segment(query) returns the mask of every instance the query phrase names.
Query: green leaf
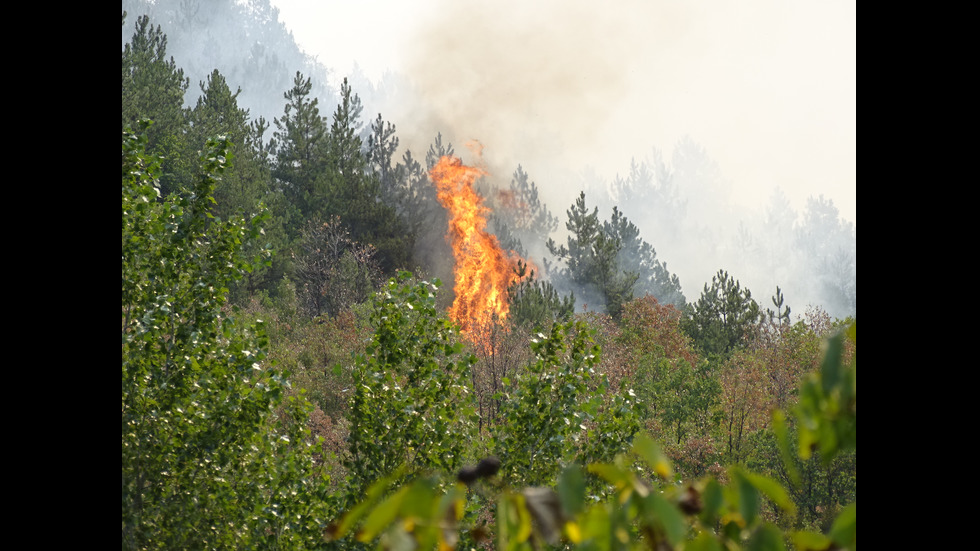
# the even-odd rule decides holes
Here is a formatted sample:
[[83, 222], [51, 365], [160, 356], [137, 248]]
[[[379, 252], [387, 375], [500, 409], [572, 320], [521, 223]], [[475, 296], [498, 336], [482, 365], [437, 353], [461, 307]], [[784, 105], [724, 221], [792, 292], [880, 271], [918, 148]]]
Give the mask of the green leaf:
[[749, 483], [789, 514], [794, 515], [796, 511], [796, 506], [792, 501], [788, 494], [780, 484], [768, 477], [743, 470], [742, 474]]
[[581, 549], [609, 549], [612, 533], [613, 521], [610, 517], [609, 507], [604, 504], [600, 504], [587, 509], [583, 519], [579, 524], [582, 542], [593, 542], [598, 543], [599, 547], [591, 546], [582, 546]]
[[713, 477], [707, 481], [701, 495], [703, 509], [701, 513], [701, 519], [706, 525], [710, 525], [714, 524], [724, 503], [724, 494], [721, 486]]
[[735, 488], [737, 496], [737, 510], [748, 527], [754, 523], [757, 517], [759, 508], [759, 494], [757, 489], [747, 477], [743, 473], [740, 469], [732, 468], [732, 477], [735, 482]]
[[591, 464], [587, 467], [589, 472], [597, 475], [619, 489], [624, 489], [631, 486], [630, 474], [622, 469], [618, 466], [613, 464]]
[[584, 511], [586, 492], [585, 481], [583, 473], [580, 467], [576, 464], [572, 464], [565, 468], [560, 475], [557, 486], [558, 495], [563, 509], [568, 518], [575, 518]]
[[823, 551], [828, 549], [831, 545], [831, 539], [821, 533], [798, 531], [791, 533], [790, 538], [794, 545], [798, 551]]
[[532, 520], [525, 503], [523, 495], [508, 493], [501, 494], [498, 498], [497, 509], [498, 549], [517, 549], [532, 535]]
[[789, 436], [786, 422], [785, 415], [782, 411], [777, 409], [772, 412], [773, 431], [776, 437], [779, 448], [781, 460], [792, 484], [796, 485], [800, 485], [800, 475], [794, 457], [793, 446]]
[[677, 507], [657, 492], [653, 491], [647, 496], [646, 501], [657, 520], [664, 529], [668, 540], [672, 545], [676, 546], [683, 540], [687, 530], [687, 525], [683, 516]]
[[655, 473], [665, 480], [670, 480], [672, 476], [672, 470], [669, 462], [663, 453], [659, 444], [645, 433], [640, 433], [634, 438], [633, 447], [633, 451], [644, 460]]
[[411, 486], [403, 486], [394, 494], [390, 496], [372, 510], [365, 520], [363, 525], [357, 536], [358, 540], [365, 543], [371, 541], [394, 520], [398, 513], [403, 500], [411, 488]]
[[390, 487], [392, 483], [404, 473], [405, 467], [403, 466], [390, 476], [382, 478], [374, 482], [367, 490], [365, 499], [360, 502], [353, 508], [344, 515], [337, 529], [334, 533], [334, 538], [338, 539], [342, 538], [349, 532], [351, 528], [357, 524], [364, 515], [374, 504], [381, 495]]
[[856, 544], [856, 502], [850, 504], [841, 510], [834, 522], [829, 533], [830, 538], [839, 546], [846, 547], [853, 549]]
[[708, 531], [702, 531], [693, 539], [685, 544], [684, 549], [686, 551], [723, 551], [723, 549], [717, 538]]
[[823, 393], [829, 395], [834, 391], [832, 390], [843, 382], [844, 367], [842, 359], [845, 334], [841, 332], [826, 341], [826, 348], [821, 367], [821, 378]]
[[760, 526], [752, 535], [747, 543], [746, 548], [749, 551], [785, 551], [786, 548], [781, 531], [776, 527], [768, 523]]

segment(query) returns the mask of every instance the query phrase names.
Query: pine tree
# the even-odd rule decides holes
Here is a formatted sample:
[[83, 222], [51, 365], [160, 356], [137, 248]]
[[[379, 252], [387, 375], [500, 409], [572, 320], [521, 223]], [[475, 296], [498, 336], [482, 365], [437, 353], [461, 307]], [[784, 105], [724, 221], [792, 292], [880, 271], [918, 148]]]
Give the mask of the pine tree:
[[433, 168], [443, 156], [450, 156], [454, 155], [454, 149], [451, 143], [444, 145], [441, 133], [438, 133], [426, 154], [426, 163], [427, 171]]
[[[273, 135], [272, 150], [275, 156], [273, 175], [282, 187], [283, 191], [303, 219], [309, 219], [321, 210], [325, 192], [321, 183], [323, 174], [327, 168], [327, 142], [329, 135], [326, 120], [320, 115], [317, 98], [311, 97], [312, 81], [297, 72], [291, 89], [283, 94], [286, 103], [282, 117], [273, 119], [277, 130]], [[291, 224], [297, 233], [300, 224]]]
[[214, 193], [214, 216], [226, 220], [236, 215], [243, 215], [248, 219], [267, 208], [271, 218], [266, 223], [263, 239], [245, 245], [251, 254], [268, 253], [270, 249], [280, 252], [257, 266], [232, 287], [232, 298], [237, 302], [243, 301], [261, 288], [268, 288], [280, 280], [287, 269], [288, 254], [283, 254], [290, 244], [283, 223], [289, 217], [281, 191], [272, 187], [271, 169], [263, 137], [267, 124], [264, 119], [249, 123], [249, 111], [238, 106], [239, 89], [233, 94], [224, 77], [216, 69], [201, 86], [202, 94], [189, 115], [190, 129], [188, 133], [190, 143], [205, 143], [208, 138], [222, 135], [229, 141], [234, 163], [217, 183]]
[[574, 292], [585, 306], [604, 310], [614, 317], [618, 317], [623, 303], [632, 299], [632, 289], [638, 275], [620, 270], [617, 261], [622, 245], [617, 237], [606, 232], [598, 216], [598, 209], [594, 208], [590, 213], [586, 205], [583, 191], [570, 210], [566, 211], [568, 218], [566, 225], [569, 235], [565, 245], [558, 246], [551, 238], [545, 244], [553, 256], [565, 264], [564, 268], [552, 270], [548, 262], [546, 268], [560, 290]]
[[248, 150], [250, 129], [248, 109], [239, 108], [237, 101], [240, 89], [232, 93], [225, 79], [218, 70], [214, 70], [205, 82], [200, 83], [202, 94], [189, 114], [190, 129], [188, 133], [189, 143], [203, 143], [207, 138], [221, 135], [226, 137], [231, 145], [231, 152], [235, 158], [234, 170], [226, 173], [215, 189], [216, 215], [226, 219], [230, 213], [254, 211], [262, 195], [260, 187], [262, 183], [251, 165], [257, 157]]
[[726, 270], [720, 270], [712, 279], [710, 288], [706, 283], [698, 301], [688, 308], [687, 316], [682, 325], [685, 331], [703, 352], [724, 355], [742, 347], [751, 329], [760, 319], [762, 314], [758, 305], [751, 295], [750, 290], [741, 286], [740, 282], [730, 277]]
[[[339, 216], [341, 220], [350, 230], [353, 240], [377, 248], [377, 259], [384, 274], [394, 274], [396, 270], [408, 267], [412, 245], [412, 240], [394, 209], [383, 201], [380, 181], [377, 175], [369, 170], [369, 151], [365, 153], [359, 134], [361, 125], [360, 116], [363, 108], [359, 99], [345, 78], [341, 86], [341, 97], [333, 116], [329, 135], [327, 157], [328, 167], [322, 179], [323, 185], [327, 192], [323, 213], [329, 216]], [[383, 141], [392, 141], [390, 135]]]
[[122, 53], [122, 129], [135, 127], [140, 119], [149, 119], [155, 122], [147, 131], [147, 150], [150, 154], [163, 157], [160, 179], [161, 196], [165, 197], [183, 186], [190, 185], [192, 167], [196, 164], [196, 158], [184, 159], [187, 110], [183, 106], [185, 93], [189, 85], [189, 80], [171, 57], [167, 58], [167, 37], [162, 31], [160, 26], [152, 27], [148, 16], [144, 15], [137, 18], [135, 31], [130, 42], [124, 46]]
[[538, 280], [532, 270], [528, 271], [526, 263], [519, 262], [517, 272], [519, 278], [508, 290], [510, 308], [509, 319], [514, 325], [523, 326], [533, 329], [540, 328], [547, 330], [555, 322], [566, 323], [570, 321], [574, 312], [575, 300], [574, 295], [570, 294], [562, 296], [551, 282]]
[[508, 190], [500, 191], [493, 195], [494, 212], [490, 220], [491, 226], [505, 248], [516, 251], [521, 257], [539, 256], [545, 251], [536, 249], [546, 242], [558, 227], [559, 221], [540, 200], [537, 186], [519, 164], [514, 173]]
[[395, 135], [396, 127], [392, 123], [384, 121], [380, 112], [377, 117], [371, 124], [367, 147], [368, 162], [371, 171], [377, 179], [380, 185], [380, 190], [388, 204], [395, 204], [392, 200], [397, 201], [397, 193], [404, 176], [403, 171], [406, 169], [395, 161], [395, 154], [399, 145], [399, 138]]
[[782, 326], [789, 326], [791, 318], [790, 319], [791, 309], [788, 305], [783, 310], [784, 298], [781, 288], [777, 285], [776, 293], [771, 299], [777, 310], [767, 309], [766, 314], [769, 319], [770, 323]]
[[614, 207], [611, 219], [603, 225], [604, 231], [619, 241], [620, 246], [617, 258], [617, 265], [619, 269], [628, 273], [636, 274], [637, 280], [632, 293], [639, 296], [652, 295], [662, 304], [671, 304], [678, 308], [683, 308], [686, 302], [678, 277], [668, 271], [666, 264], [658, 260], [655, 249], [640, 237], [638, 228], [624, 216], [618, 207]]
[[585, 195], [583, 191], [567, 214], [566, 228], [569, 232], [566, 245], [557, 246], [550, 238], [546, 245], [553, 255], [566, 266], [554, 272], [546, 260], [545, 266], [560, 291], [573, 291], [585, 305], [604, 310], [618, 320], [624, 303], [632, 299], [636, 293], [653, 295], [660, 302], [681, 307], [685, 304], [678, 277], [667, 270], [666, 265], [658, 260], [654, 248], [640, 238], [638, 228], [627, 219], [617, 207], [613, 207], [611, 220], [600, 222], [597, 206], [590, 214], [585, 204]]

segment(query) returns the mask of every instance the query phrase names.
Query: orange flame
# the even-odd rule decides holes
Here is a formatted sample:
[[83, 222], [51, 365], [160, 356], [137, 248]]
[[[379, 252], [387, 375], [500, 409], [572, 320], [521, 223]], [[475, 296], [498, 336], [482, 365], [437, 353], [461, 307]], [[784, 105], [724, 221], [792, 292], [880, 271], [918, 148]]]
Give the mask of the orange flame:
[[508, 316], [507, 287], [518, 278], [515, 270], [521, 258], [512, 251], [504, 251], [495, 236], [485, 230], [491, 209], [484, 205], [484, 199], [472, 186], [479, 177], [488, 174], [484, 169], [463, 165], [460, 159], [453, 156], [443, 156], [428, 174], [436, 187], [438, 200], [450, 214], [447, 236], [454, 253], [455, 299], [449, 311], [451, 319], [460, 324], [462, 332], [477, 340], [480, 332], [489, 326], [495, 316], [502, 321]]

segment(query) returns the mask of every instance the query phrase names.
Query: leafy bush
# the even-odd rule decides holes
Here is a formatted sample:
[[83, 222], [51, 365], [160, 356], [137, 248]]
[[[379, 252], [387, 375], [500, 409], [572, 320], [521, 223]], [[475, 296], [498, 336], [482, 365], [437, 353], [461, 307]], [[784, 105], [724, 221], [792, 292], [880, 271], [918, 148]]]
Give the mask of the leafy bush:
[[[797, 506], [784, 486], [773, 479], [738, 466], [729, 467], [721, 477], [709, 476], [693, 482], [676, 481], [669, 462], [656, 442], [642, 433], [634, 439], [631, 451], [609, 462], [592, 463], [585, 468], [572, 464], [562, 469], [554, 486], [512, 487], [508, 475], [497, 481], [495, 459], [493, 469], [468, 469], [459, 473], [456, 484], [431, 474], [397, 486], [392, 478], [378, 480], [367, 492], [368, 497], [338, 520], [327, 533], [330, 538], [339, 539], [352, 535], [363, 544], [377, 541], [378, 549], [452, 549], [464, 534], [474, 542], [488, 542], [491, 537], [483, 524], [466, 524], [467, 498], [491, 494], [495, 504], [496, 545], [501, 550], [536, 550], [546, 545], [587, 550], [653, 549], [720, 550], [724, 549], [785, 550], [789, 544], [799, 550], [856, 549], [856, 502], [841, 508], [826, 532], [784, 530], [764, 518], [763, 508], [770, 505], [789, 518], [797, 515]], [[788, 434], [781, 412], [774, 416], [777, 438], [792, 473], [796, 450], [803, 459], [818, 448], [826, 462], [856, 449], [856, 361], [843, 361], [844, 340], [855, 338], [854, 324], [831, 339], [820, 372], [802, 385], [805, 398], [795, 412], [801, 435], [796, 447]], [[597, 501], [587, 493], [586, 472], [598, 477], [611, 488], [611, 494]], [[555, 357], [555, 338], [538, 341], [542, 357]], [[546, 431], [540, 441], [555, 442], [559, 429], [538, 424], [531, 428]], [[503, 473], [512, 468], [505, 463], [499, 467]]]
[[201, 159], [202, 173], [190, 193], [159, 199], [158, 163], [145, 154], [145, 137], [124, 131], [122, 147], [122, 545], [124, 549], [152, 549], [304, 547], [319, 539], [327, 511], [320, 481], [315, 476], [306, 422], [311, 406], [296, 396], [285, 401], [286, 375], [265, 363], [269, 344], [261, 322], [242, 327], [225, 309], [229, 283], [251, 265], [241, 254], [243, 243], [259, 234], [262, 216], [249, 223], [213, 220], [210, 208], [214, 185], [229, 161], [227, 139], [209, 140]]
[[358, 499], [371, 482], [390, 475], [403, 465], [415, 472], [431, 469], [454, 470], [461, 465], [470, 440], [475, 433], [476, 418], [471, 391], [466, 387], [470, 368], [476, 360], [473, 355], [464, 353], [455, 328], [435, 307], [435, 293], [441, 285], [439, 281], [412, 281], [410, 272], [401, 272], [397, 280], [391, 279], [373, 298], [370, 320], [375, 331], [365, 354], [358, 358], [353, 373], [354, 395], [351, 403], [348, 468], [350, 497]]

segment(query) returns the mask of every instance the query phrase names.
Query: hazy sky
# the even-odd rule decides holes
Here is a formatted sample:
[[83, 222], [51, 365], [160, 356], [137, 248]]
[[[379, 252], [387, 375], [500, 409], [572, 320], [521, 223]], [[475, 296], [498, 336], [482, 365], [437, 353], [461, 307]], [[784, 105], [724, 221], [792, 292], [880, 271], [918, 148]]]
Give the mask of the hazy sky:
[[[800, 211], [809, 195], [832, 198], [842, 217], [856, 223], [856, 7], [852, 0], [615, 0], [604, 2], [577, 0], [516, 1], [420, 0], [271, 0], [302, 49], [343, 77], [357, 63], [368, 78], [377, 79], [387, 70], [403, 74], [413, 83], [402, 105], [386, 107], [385, 118], [396, 123], [405, 143], [413, 126], [431, 140], [428, 127], [482, 141], [486, 156], [512, 171], [520, 161], [540, 185], [555, 164], [578, 170], [588, 165], [607, 178], [627, 172], [631, 158], [644, 160], [657, 147], [668, 161], [674, 146], [685, 134], [704, 147], [733, 189], [733, 201], [761, 209], [777, 185]], [[412, 152], [423, 155], [428, 142], [418, 142]]]

